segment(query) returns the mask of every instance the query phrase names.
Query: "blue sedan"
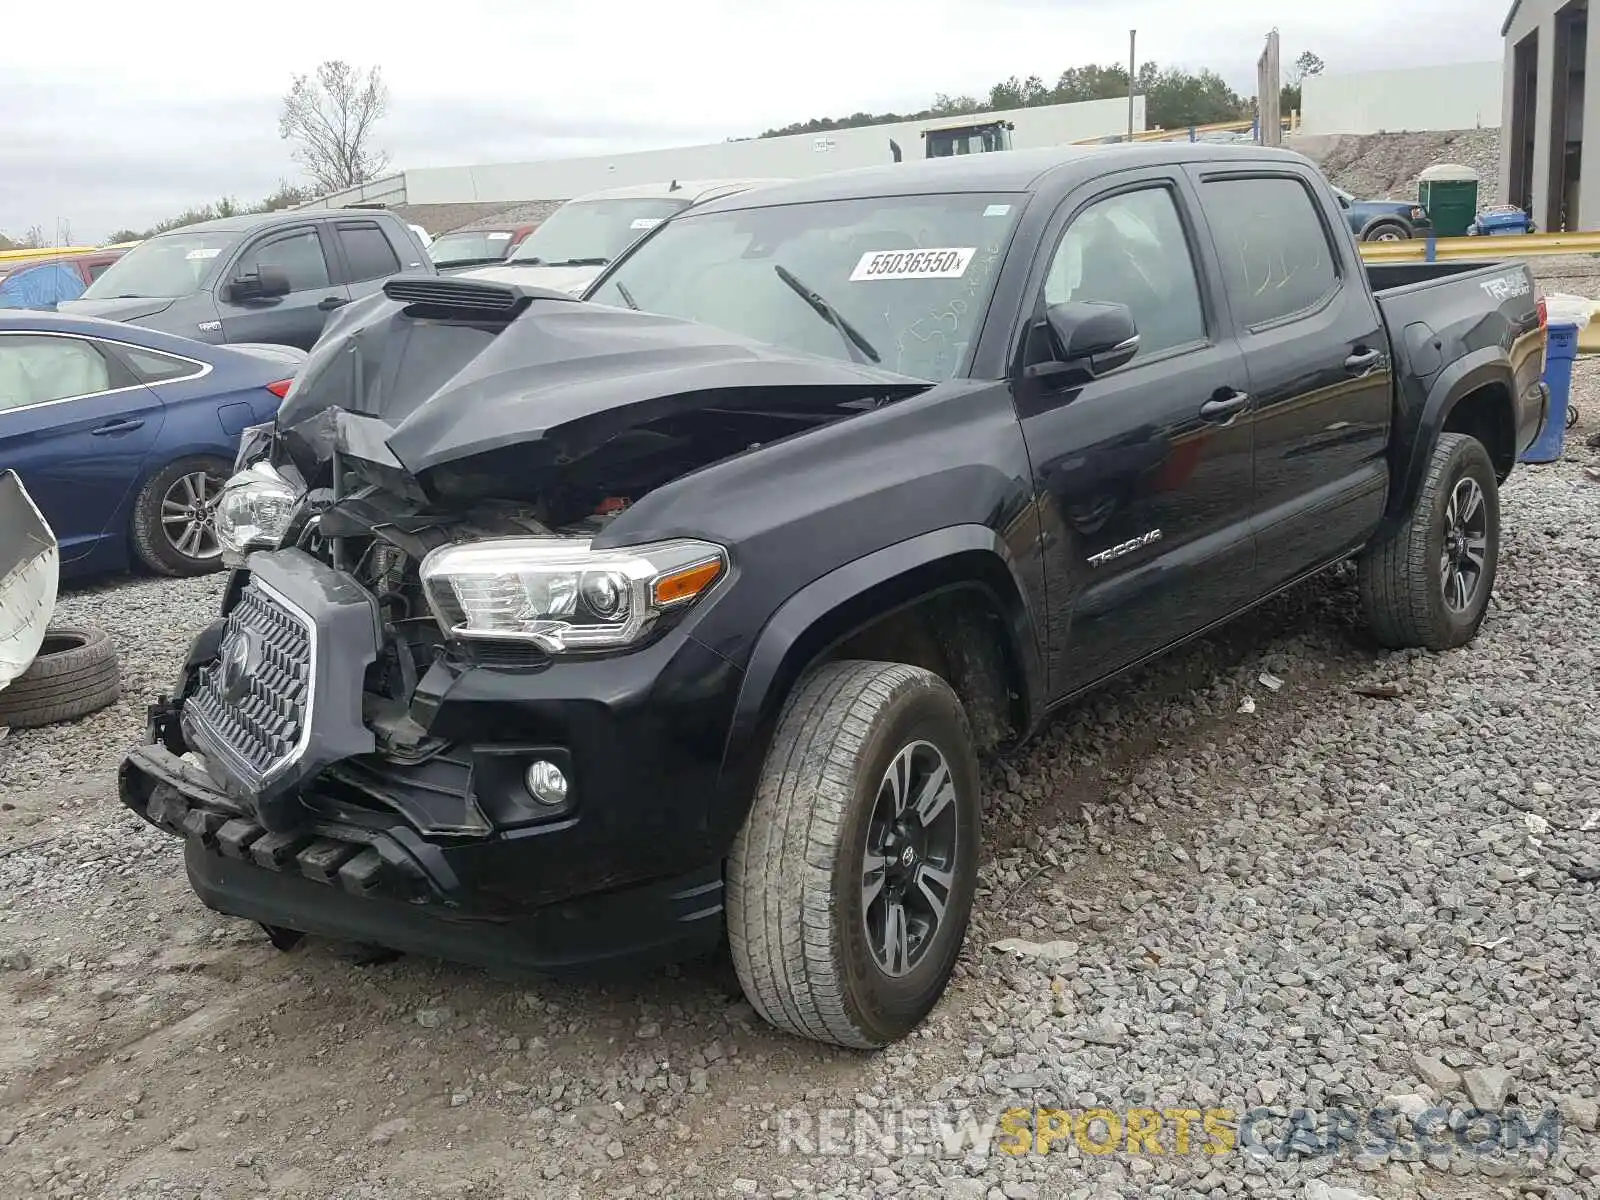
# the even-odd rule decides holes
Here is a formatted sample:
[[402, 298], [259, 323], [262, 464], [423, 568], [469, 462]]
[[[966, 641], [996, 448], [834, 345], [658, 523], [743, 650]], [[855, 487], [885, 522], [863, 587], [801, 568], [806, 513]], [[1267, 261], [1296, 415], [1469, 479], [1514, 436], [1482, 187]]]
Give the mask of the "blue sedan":
[[14, 469], [58, 537], [63, 578], [124, 569], [136, 559], [160, 575], [204, 574], [222, 565], [212, 511], [231, 468], [241, 429], [273, 418], [306, 354], [281, 346], [214, 346], [121, 323], [29, 311], [0, 311], [0, 469]]

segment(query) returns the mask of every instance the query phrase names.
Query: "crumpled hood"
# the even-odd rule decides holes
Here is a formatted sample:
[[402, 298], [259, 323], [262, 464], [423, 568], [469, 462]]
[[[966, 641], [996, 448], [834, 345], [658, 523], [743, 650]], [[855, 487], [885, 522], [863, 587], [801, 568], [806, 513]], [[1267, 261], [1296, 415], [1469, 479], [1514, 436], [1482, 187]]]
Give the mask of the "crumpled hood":
[[871, 366], [788, 351], [696, 322], [565, 299], [535, 297], [504, 329], [407, 315], [405, 304], [380, 295], [342, 310], [328, 327], [277, 417], [283, 431], [332, 408], [379, 419], [390, 428], [385, 445], [413, 477], [472, 456], [515, 448], [519, 471], [562, 466], [594, 453], [627, 430], [679, 414], [714, 408], [820, 408], [868, 398], [899, 399], [926, 390], [932, 384]]
[[453, 273], [456, 277], [516, 286], [521, 285], [536, 287], [578, 295], [602, 272], [603, 266], [564, 267], [558, 266], [523, 265], [519, 266], [479, 266]]
[[173, 304], [175, 298], [163, 298], [157, 297], [131, 298], [86, 299], [81, 298], [61, 302], [58, 307], [59, 312], [76, 316], [131, 322], [163, 312]]

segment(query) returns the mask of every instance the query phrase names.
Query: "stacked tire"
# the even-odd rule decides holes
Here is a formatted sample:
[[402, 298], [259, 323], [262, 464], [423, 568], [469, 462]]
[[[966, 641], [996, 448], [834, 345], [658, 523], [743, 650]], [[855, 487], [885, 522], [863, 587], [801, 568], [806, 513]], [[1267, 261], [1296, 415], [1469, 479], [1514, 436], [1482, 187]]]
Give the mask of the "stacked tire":
[[120, 675], [116, 650], [107, 632], [93, 627], [52, 626], [47, 632], [40, 650], [30, 667], [0, 692], [0, 727], [31, 728], [77, 719], [109, 705], [120, 697]]

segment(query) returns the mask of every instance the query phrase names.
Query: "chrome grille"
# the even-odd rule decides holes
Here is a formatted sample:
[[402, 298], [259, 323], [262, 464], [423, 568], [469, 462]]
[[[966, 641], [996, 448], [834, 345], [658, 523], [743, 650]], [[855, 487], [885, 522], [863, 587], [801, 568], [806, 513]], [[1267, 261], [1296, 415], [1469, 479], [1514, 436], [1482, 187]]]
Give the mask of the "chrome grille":
[[232, 765], [257, 782], [268, 780], [302, 752], [312, 693], [313, 637], [307, 622], [258, 580], [247, 582], [225, 625], [217, 660], [201, 670], [196, 689], [186, 703], [186, 712], [202, 724], [217, 748], [233, 760]]

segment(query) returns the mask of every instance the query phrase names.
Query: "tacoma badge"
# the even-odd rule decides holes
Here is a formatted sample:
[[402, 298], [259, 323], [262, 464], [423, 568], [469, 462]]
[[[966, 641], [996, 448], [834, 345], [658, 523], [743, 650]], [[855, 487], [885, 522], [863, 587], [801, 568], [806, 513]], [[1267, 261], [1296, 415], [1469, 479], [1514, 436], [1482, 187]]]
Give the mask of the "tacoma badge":
[[1161, 530], [1157, 528], [1090, 556], [1087, 561], [1093, 566], [1097, 566], [1130, 553], [1161, 539]]

